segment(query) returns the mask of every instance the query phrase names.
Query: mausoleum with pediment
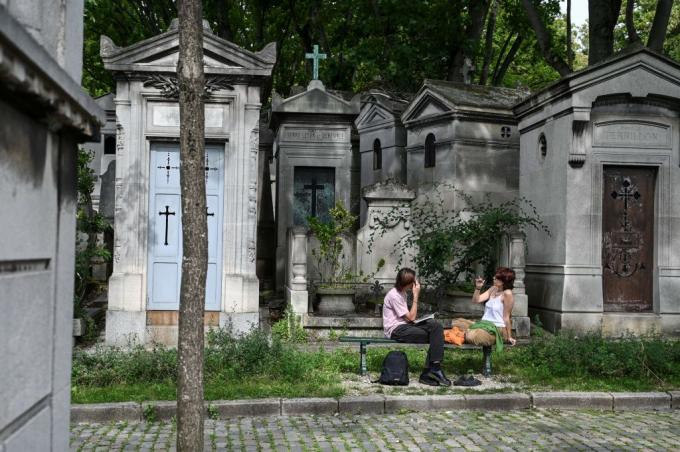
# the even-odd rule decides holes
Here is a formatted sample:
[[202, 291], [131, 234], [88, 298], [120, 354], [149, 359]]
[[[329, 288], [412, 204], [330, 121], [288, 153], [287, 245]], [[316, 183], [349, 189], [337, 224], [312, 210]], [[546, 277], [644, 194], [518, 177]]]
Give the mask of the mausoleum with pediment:
[[[109, 283], [106, 337], [108, 343], [123, 344], [130, 339], [174, 343], [176, 339], [182, 250], [181, 245], [181, 215], [179, 173], [179, 109], [176, 71], [179, 41], [177, 22], [173, 22], [167, 32], [124, 48], [119, 48], [106, 36], [101, 37], [101, 53], [105, 68], [113, 73], [116, 82], [115, 103], [116, 128], [115, 203], [113, 270]], [[237, 333], [258, 324], [258, 280], [256, 276], [256, 243], [259, 136], [262, 86], [270, 76], [275, 60], [275, 44], [270, 44], [259, 52], [250, 52], [214, 35], [205, 21], [203, 44], [205, 80], [205, 111], [207, 211], [209, 250], [205, 326], [231, 325]]]

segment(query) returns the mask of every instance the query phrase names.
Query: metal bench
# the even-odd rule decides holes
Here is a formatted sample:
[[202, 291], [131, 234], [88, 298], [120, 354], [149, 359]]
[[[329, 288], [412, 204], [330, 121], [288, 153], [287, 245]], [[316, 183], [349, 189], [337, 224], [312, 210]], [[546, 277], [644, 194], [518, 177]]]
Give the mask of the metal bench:
[[[368, 345], [373, 344], [396, 344], [402, 346], [407, 346], [416, 345], [423, 346], [428, 344], [423, 344], [405, 343], [390, 339], [378, 337], [363, 337], [343, 336], [339, 338], [339, 342], [348, 343], [359, 343], [360, 358], [359, 372], [362, 376], [367, 374], [366, 355], [366, 350]], [[449, 344], [445, 344], [444, 349], [463, 349], [467, 350], [474, 349], [481, 349], [483, 352], [483, 362], [482, 374], [485, 376], [491, 376], [491, 356], [492, 346], [480, 346], [468, 344], [464, 344], [460, 346]]]

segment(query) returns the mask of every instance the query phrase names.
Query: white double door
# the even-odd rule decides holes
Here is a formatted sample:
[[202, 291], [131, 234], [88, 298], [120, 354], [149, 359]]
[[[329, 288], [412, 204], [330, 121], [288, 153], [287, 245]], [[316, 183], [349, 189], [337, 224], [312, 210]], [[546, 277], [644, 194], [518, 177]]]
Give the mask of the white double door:
[[[178, 310], [181, 278], [182, 240], [181, 193], [179, 171], [179, 144], [153, 144], [151, 148], [150, 167], [149, 243], [148, 278], [148, 310]], [[222, 240], [222, 213], [224, 186], [224, 152], [222, 148], [206, 145], [206, 157], [205, 168], [207, 207], [206, 215], [208, 227], [208, 266], [206, 286], [205, 309], [209, 311], [220, 311], [221, 294]]]

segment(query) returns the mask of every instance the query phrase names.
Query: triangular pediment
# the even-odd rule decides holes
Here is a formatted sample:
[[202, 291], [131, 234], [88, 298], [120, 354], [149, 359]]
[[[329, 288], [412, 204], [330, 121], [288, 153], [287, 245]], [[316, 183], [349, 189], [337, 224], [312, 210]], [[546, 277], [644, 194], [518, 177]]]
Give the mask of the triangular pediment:
[[421, 119], [429, 118], [434, 118], [450, 112], [454, 110], [455, 106], [438, 93], [432, 90], [426, 88], [421, 90], [404, 112], [401, 119], [404, 123]]
[[272, 111], [274, 114], [281, 113], [308, 114], [358, 115], [359, 111], [360, 101], [359, 96], [355, 96], [350, 102], [325, 90], [322, 83], [317, 80], [313, 80], [307, 90], [303, 92], [285, 99], [274, 93], [272, 96]]
[[380, 105], [376, 103], [365, 103], [355, 123], [357, 128], [362, 129], [368, 127], [384, 124], [388, 122], [394, 122], [396, 119], [392, 113], [385, 109]]
[[[124, 48], [119, 48], [106, 36], [101, 36], [101, 54], [106, 69], [115, 72], [123, 71], [127, 73], [140, 72], [175, 72], [179, 55], [179, 30], [172, 28], [167, 32]], [[275, 62], [276, 54], [276, 48], [275, 43], [271, 43], [259, 52], [251, 52], [212, 34], [209, 29], [205, 29], [203, 38], [204, 68], [206, 74], [244, 75], [269, 76]]]

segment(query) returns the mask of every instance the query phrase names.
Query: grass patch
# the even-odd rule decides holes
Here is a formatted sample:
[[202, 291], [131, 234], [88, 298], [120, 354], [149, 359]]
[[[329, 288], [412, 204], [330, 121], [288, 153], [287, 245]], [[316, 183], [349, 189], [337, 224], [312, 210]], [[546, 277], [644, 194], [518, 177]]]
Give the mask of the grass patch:
[[[680, 388], [680, 341], [655, 337], [609, 340], [597, 335], [576, 336], [566, 333], [535, 339], [528, 345], [506, 349], [502, 354], [493, 353], [493, 370], [497, 380], [515, 384], [525, 390], [632, 391], [667, 390]], [[344, 380], [351, 381], [358, 368], [357, 348], [310, 352], [297, 350], [292, 344], [268, 336], [258, 329], [248, 334], [235, 339], [225, 331], [210, 332], [205, 353], [205, 396], [207, 400], [221, 400], [274, 397], [338, 397], [345, 394]], [[74, 352], [72, 372], [72, 399], [74, 403], [164, 400], [175, 400], [177, 351], [160, 346], [149, 349], [137, 345], [128, 350], [113, 348]], [[472, 372], [478, 373], [482, 363], [481, 352], [470, 350], [447, 350], [443, 369], [451, 376]], [[368, 350], [367, 359], [368, 371], [375, 377], [379, 372], [388, 348], [374, 347]], [[405, 347], [412, 373], [421, 371], [426, 355], [426, 349]], [[453, 389], [433, 388], [433, 393], [452, 393]]]

